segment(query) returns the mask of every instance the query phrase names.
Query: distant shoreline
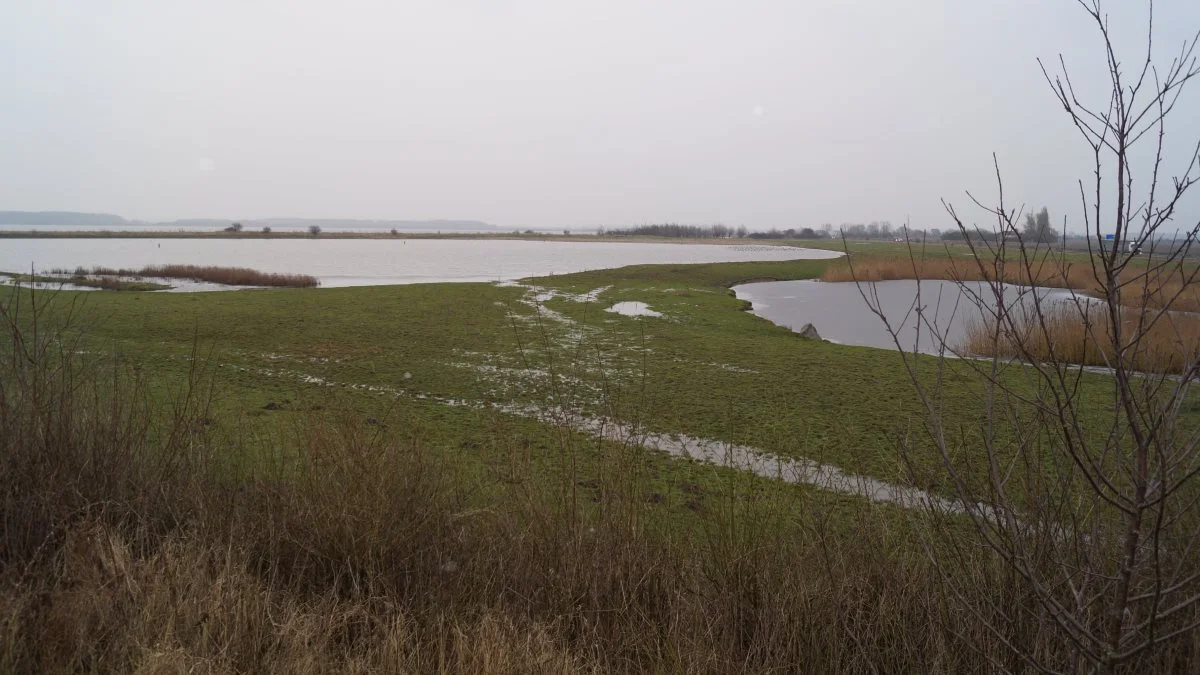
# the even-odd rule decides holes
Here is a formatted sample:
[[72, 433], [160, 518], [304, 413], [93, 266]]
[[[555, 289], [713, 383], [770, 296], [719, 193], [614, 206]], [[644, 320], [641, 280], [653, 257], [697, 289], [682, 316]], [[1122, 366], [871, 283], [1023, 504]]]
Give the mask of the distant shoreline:
[[79, 230], [0, 230], [0, 239], [240, 239], [244, 240], [265, 239], [353, 239], [394, 240], [417, 239], [425, 240], [472, 239], [548, 241], [560, 241], [592, 243], [606, 242], [698, 244], [721, 245], [750, 245], [828, 248], [805, 241], [775, 240], [653, 237], [649, 236], [611, 236], [592, 234], [521, 233], [505, 232], [400, 232], [393, 234], [386, 232], [341, 232], [325, 230], [316, 236], [302, 231], [274, 231], [267, 233], [259, 231], [228, 232], [224, 231], [145, 231], [109, 230], [101, 231]]
[[172, 238], [183, 239], [195, 238], [204, 239], [459, 239], [492, 238], [537, 239], [557, 238], [561, 239], [584, 238], [594, 239], [594, 235], [515, 234], [511, 232], [502, 233], [480, 232], [399, 232], [395, 234], [384, 232], [322, 230], [317, 236], [304, 231], [273, 231], [269, 232], [253, 231], [229, 232], [223, 230], [205, 231], [150, 230], [0, 230], [0, 239], [37, 239], [48, 238], [71, 239], [148, 239]]

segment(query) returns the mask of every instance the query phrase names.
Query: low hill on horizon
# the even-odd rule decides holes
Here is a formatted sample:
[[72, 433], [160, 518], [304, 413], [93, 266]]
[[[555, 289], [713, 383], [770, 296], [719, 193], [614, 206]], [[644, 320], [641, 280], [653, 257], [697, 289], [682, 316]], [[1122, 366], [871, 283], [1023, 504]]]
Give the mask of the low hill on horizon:
[[482, 221], [449, 219], [417, 220], [314, 218], [285, 217], [249, 219], [192, 218], [153, 222], [132, 220], [113, 214], [60, 211], [14, 211], [0, 211], [0, 225], [14, 225], [116, 227], [135, 225], [143, 226], [148, 225], [175, 228], [224, 228], [235, 222], [241, 223], [245, 229], [259, 229], [263, 227], [308, 227], [314, 225], [324, 228], [393, 228], [402, 230], [425, 229], [460, 231], [499, 230], [497, 226]]
[[0, 211], [0, 225], [77, 225], [100, 226], [119, 226], [131, 224], [128, 220], [120, 216], [112, 214], [63, 211]]

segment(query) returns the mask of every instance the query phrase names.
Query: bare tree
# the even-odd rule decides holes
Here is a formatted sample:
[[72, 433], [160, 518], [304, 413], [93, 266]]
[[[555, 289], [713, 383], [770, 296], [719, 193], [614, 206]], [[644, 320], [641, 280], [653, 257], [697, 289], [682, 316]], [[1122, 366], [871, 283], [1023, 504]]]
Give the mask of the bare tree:
[[[1043, 75], [1094, 159], [1093, 176], [1079, 185], [1090, 254], [1075, 259], [1042, 245], [1020, 227], [1023, 210], [1007, 201], [998, 164], [995, 202], [968, 197], [992, 223], [995, 238], [981, 238], [950, 203], [945, 207], [973, 256], [969, 264], [984, 283], [956, 281], [957, 290], [981, 312], [976, 334], [969, 345], [952, 338], [929, 310], [935, 300], [918, 294], [910, 310], [941, 358], [919, 357], [869, 284], [859, 284], [865, 299], [891, 332], [922, 405], [923, 425], [903, 442], [913, 479], [942, 485], [956, 496], [957, 508], [926, 506], [930, 518], [926, 550], [943, 575], [948, 596], [962, 603], [1010, 649], [1000, 668], [1074, 672], [1177, 671], [1196, 659], [1200, 634], [1200, 480], [1200, 407], [1192, 390], [1200, 369], [1199, 316], [1179, 310], [1200, 310], [1199, 267], [1186, 259], [1200, 229], [1200, 222], [1180, 222], [1179, 206], [1200, 173], [1200, 145], [1191, 146], [1179, 165], [1168, 166], [1165, 125], [1186, 85], [1200, 73], [1195, 56], [1199, 32], [1165, 65], [1152, 58], [1153, 5], [1144, 52], [1132, 67], [1118, 56], [1100, 0], [1078, 0], [1102, 42], [1110, 88], [1098, 105], [1080, 100], [1062, 56], [1053, 72], [1042, 64]], [[977, 382], [978, 425], [966, 427], [949, 423], [944, 384], [952, 378]], [[925, 245], [909, 241], [914, 276], [920, 279]], [[983, 597], [972, 589], [985, 579], [1007, 592]], [[1073, 289], [1068, 300], [1039, 291], [1037, 285]], [[921, 457], [936, 456], [933, 467]]]
[[1032, 243], [1052, 243], [1058, 238], [1058, 233], [1051, 224], [1048, 208], [1043, 207], [1038, 213], [1026, 213], [1024, 229], [1022, 235], [1024, 241]]

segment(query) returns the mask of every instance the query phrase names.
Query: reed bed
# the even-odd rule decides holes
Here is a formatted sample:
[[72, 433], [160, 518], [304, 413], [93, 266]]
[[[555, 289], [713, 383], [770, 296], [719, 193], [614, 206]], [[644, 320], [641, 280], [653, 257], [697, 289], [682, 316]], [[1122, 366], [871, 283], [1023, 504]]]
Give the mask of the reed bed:
[[[1113, 323], [1105, 307], [1098, 304], [1057, 303], [1043, 308], [1041, 317], [1031, 310], [1019, 314], [996, 330], [995, 320], [968, 322], [963, 348], [968, 354], [1040, 361], [1054, 361], [1105, 367], [1111, 367], [1113, 346], [1118, 343], [1113, 334]], [[1200, 314], [1126, 309], [1122, 314], [1120, 343], [1127, 351], [1128, 366], [1143, 372], [1182, 373], [1194, 367], [1200, 355]]]
[[1081, 266], [1063, 266], [1049, 262], [1029, 268], [1016, 264], [1005, 265], [999, 270], [989, 263], [981, 266], [973, 261], [944, 258], [916, 258], [898, 257], [870, 257], [828, 266], [819, 278], [823, 281], [841, 282], [858, 280], [866, 282], [913, 279], [963, 281], [993, 281], [998, 279], [1005, 283], [1086, 290], [1096, 287], [1092, 271]]
[[70, 275], [76, 277], [117, 277], [140, 278], [146, 277], [180, 279], [208, 282], [236, 286], [256, 286], [310, 288], [319, 286], [319, 280], [312, 275], [296, 274], [268, 273], [246, 268], [232, 267], [185, 265], [162, 265], [144, 267], [140, 269], [118, 269], [102, 267], [51, 270], [52, 274]]
[[[836, 282], [860, 281], [867, 282], [895, 280], [1000, 281], [1014, 285], [1069, 289], [1100, 297], [1102, 290], [1093, 270], [1086, 264], [1066, 264], [1053, 257], [1028, 266], [1015, 263], [996, 265], [990, 262], [981, 265], [971, 260], [946, 258], [924, 258], [913, 260], [906, 257], [884, 257], [880, 256], [832, 264], [826, 268], [820, 277], [821, 281]], [[1200, 312], [1200, 281], [1191, 279], [1191, 272], [1178, 268], [1149, 274], [1137, 268], [1128, 271], [1121, 280], [1120, 303], [1131, 307], [1168, 308], [1177, 311]]]
[[319, 286], [319, 280], [312, 275], [296, 274], [267, 273], [247, 268], [185, 265], [148, 266], [141, 270], [141, 275], [164, 278], [176, 278], [210, 282], [228, 285], [245, 286], [297, 287], [303, 288]]

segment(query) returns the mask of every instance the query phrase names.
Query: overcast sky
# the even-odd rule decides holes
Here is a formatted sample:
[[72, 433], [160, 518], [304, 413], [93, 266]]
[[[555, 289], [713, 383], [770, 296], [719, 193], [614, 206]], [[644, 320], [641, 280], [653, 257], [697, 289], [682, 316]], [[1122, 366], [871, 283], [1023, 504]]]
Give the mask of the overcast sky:
[[[521, 227], [578, 227], [653, 222], [722, 223], [762, 228], [883, 220], [946, 228], [940, 198], [964, 203], [963, 190], [994, 195], [991, 153], [999, 156], [1009, 198], [1079, 220], [1078, 178], [1090, 172], [1089, 156], [1041, 77], [1035, 58], [1056, 60], [1061, 51], [1091, 100], [1105, 99], [1101, 46], [1095, 28], [1073, 0], [755, 0], [707, 1], [431, 0], [37, 1], [0, 1], [0, 209], [102, 211], [151, 220], [197, 217], [465, 218]], [[1159, 0], [1156, 43], [1166, 57], [1200, 26], [1200, 1]], [[1145, 36], [1144, 2], [1108, 0], [1112, 24], [1124, 47], [1136, 47]], [[1176, 158], [1200, 136], [1199, 80], [1168, 131]]]

